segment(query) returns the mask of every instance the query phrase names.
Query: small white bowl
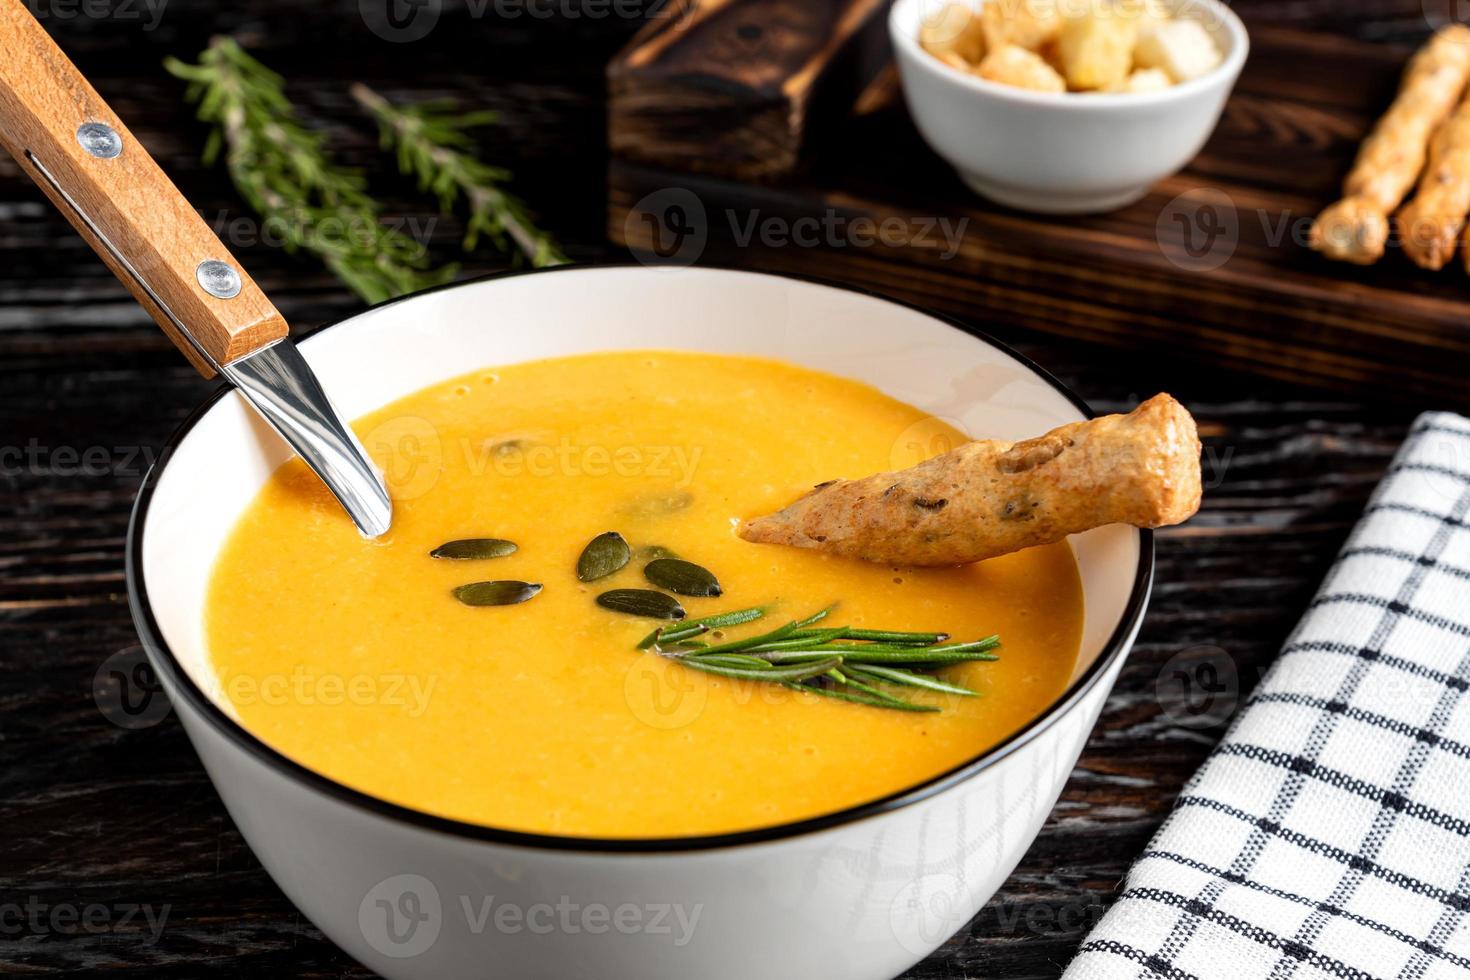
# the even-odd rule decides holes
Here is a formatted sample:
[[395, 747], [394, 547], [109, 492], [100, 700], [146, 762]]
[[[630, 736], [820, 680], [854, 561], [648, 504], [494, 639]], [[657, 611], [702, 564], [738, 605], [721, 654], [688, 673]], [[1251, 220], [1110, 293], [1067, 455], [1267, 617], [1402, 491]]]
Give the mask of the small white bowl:
[[[528, 980], [594, 976], [608, 980], [882, 979], [896, 976], [966, 924], [1009, 875], [1042, 826], [1088, 737], [1140, 625], [1152, 580], [1152, 533], [1113, 525], [1072, 537], [1086, 601], [1080, 655], [1069, 688], [1041, 715], [956, 768], [877, 800], [795, 823], [709, 836], [614, 840], [527, 833], [458, 822], [383, 801], [315, 773], [270, 748], [238, 722], [209, 665], [203, 615], [210, 570], [234, 522], [288, 453], [237, 394], [222, 391], [175, 433], [140, 494], [128, 536], [127, 571], [133, 617], [167, 695], [240, 832], [285, 894], [331, 939], [372, 970], [394, 980], [500, 977]], [[792, 278], [697, 268], [561, 268], [461, 284], [376, 307], [316, 334], [300, 346], [336, 404], [349, 418], [476, 367], [614, 348], [671, 348], [768, 356], [858, 379], [980, 435], [1017, 440], [1087, 416], [1086, 406], [1037, 366], [1001, 346], [913, 308], [849, 290]]]
[[[1207, 74], [1160, 91], [1140, 93], [1042, 93], [997, 83], [950, 68], [922, 48], [917, 40], [922, 17], [946, 0], [898, 0], [891, 9], [889, 27], [907, 105], [922, 138], [978, 193], [1001, 204], [1028, 211], [1057, 214], [1097, 213], [1121, 208], [1143, 197], [1154, 183], [1178, 171], [1194, 157], [1211, 134], [1246, 59], [1250, 42], [1241, 20], [1219, 0], [1174, 0], [1176, 14], [1201, 21], [1224, 54], [1223, 62]], [[967, 0], [977, 10], [986, 0]]]

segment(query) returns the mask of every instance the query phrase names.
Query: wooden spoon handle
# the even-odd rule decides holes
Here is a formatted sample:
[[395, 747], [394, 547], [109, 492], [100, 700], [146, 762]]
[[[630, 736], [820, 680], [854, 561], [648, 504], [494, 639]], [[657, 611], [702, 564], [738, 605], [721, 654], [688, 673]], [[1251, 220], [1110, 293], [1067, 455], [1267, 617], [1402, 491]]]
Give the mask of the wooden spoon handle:
[[0, 1], [0, 141], [177, 346], [206, 378], [217, 368], [286, 336], [289, 328], [280, 314], [146, 151], [18, 0]]

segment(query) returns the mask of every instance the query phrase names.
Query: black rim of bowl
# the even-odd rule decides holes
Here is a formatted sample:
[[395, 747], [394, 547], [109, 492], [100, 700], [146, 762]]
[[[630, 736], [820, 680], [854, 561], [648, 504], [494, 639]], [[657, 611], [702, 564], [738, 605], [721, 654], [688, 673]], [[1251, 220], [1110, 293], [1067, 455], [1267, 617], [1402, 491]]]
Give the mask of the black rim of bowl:
[[[198, 423], [230, 389], [223, 386], [195, 409], [169, 438], [144, 480], [131, 515], [125, 550], [125, 571], [131, 612], [142, 641], [171, 698], [181, 698], [219, 734], [279, 774], [341, 802], [414, 827], [483, 842], [542, 849], [617, 853], [690, 852], [757, 844], [793, 838], [874, 817], [924, 801], [967, 780], [1021, 748], [1068, 714], [1096, 685], [1122, 655], [1141, 620], [1151, 588], [1154, 568], [1153, 533], [1139, 529], [1139, 559], [1132, 589], [1122, 617], [1100, 654], [1051, 706], [1008, 737], [961, 764], [928, 779], [875, 800], [801, 820], [747, 830], [695, 836], [635, 838], [608, 838], [565, 836], [504, 829], [436, 815], [391, 802], [337, 782], [293, 760], [265, 743], [228, 715], [196, 685], [167, 644], [153, 614], [142, 569], [141, 545], [154, 490], [174, 451]], [[694, 270], [762, 275], [857, 293], [927, 315], [1012, 357], [1050, 385], [1089, 418], [1096, 415], [1083, 400], [1042, 367], [1004, 343], [956, 319], [870, 290], [809, 276], [701, 264]], [[634, 262], [566, 266], [500, 273], [446, 285], [376, 305], [370, 309], [411, 301], [422, 295], [510, 277], [612, 269], [659, 269]], [[361, 311], [312, 333], [326, 332], [363, 315]]]

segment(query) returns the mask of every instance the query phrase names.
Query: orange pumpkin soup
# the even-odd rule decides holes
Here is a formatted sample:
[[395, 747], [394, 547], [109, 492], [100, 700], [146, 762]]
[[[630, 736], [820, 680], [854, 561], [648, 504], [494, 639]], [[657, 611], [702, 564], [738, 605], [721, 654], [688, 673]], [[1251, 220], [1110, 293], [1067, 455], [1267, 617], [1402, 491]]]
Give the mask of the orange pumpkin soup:
[[[552, 359], [481, 371], [415, 393], [360, 420], [355, 427], [386, 475], [395, 503], [393, 530], [375, 542], [361, 539], [322, 486], [296, 459], [279, 468], [240, 520], [214, 568], [205, 618], [215, 680], [244, 727], [297, 762], [351, 787], [429, 813], [508, 829], [594, 837], [667, 837], [748, 829], [815, 816], [885, 796], [962, 764], [1034, 718], [1062, 692], [1072, 673], [1082, 631], [1079, 575], [1067, 544], [1035, 548], [961, 568], [901, 569], [739, 540], [736, 520], [772, 510], [819, 482], [905, 466], [956, 445], [960, 434], [866, 385], [774, 361], [676, 352], [616, 352]], [[978, 692], [974, 698], [907, 687], [891, 691], [936, 713], [892, 710], [695, 670], [637, 645], [660, 621], [602, 607], [595, 599], [610, 589], [656, 589], [643, 570], [653, 557], [669, 553], [700, 565], [720, 581], [719, 597], [675, 597], [690, 619], [761, 605], [765, 618], [700, 637], [711, 644], [765, 632], [835, 604], [822, 626], [944, 632], [955, 642], [1000, 634], [999, 660], [940, 667], [933, 676]], [[579, 581], [577, 560], [592, 538], [617, 530], [633, 552], [626, 566], [596, 581]], [[456, 587], [490, 579], [541, 584], [532, 597], [511, 605], [471, 606], [454, 596]], [[473, 561], [430, 557], [445, 541], [490, 537], [515, 543], [513, 553]]]

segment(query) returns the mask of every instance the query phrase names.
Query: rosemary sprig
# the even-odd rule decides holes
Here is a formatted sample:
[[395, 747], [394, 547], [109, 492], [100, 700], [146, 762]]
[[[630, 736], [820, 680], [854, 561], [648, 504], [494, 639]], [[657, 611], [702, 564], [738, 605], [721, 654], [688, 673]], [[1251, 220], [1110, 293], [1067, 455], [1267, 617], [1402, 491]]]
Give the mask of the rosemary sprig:
[[823, 675], [841, 664], [841, 658], [833, 657], [813, 662], [785, 667], [778, 667], [768, 664], [763, 668], [728, 666], [699, 659], [687, 659], [682, 662], [695, 669], [737, 679], [793, 683]]
[[990, 651], [998, 646], [998, 640], [991, 638], [973, 643], [922, 647], [904, 647], [867, 644], [817, 643], [804, 646], [768, 649], [761, 645], [744, 648], [745, 652], [761, 656], [774, 662], [788, 662], [830, 653], [840, 653], [851, 663], [890, 665], [919, 665], [938, 666], [977, 661], [994, 661], [1000, 659]]
[[825, 617], [830, 611], [831, 606], [803, 620], [795, 621], [768, 633], [756, 636], [715, 645], [707, 648], [703, 653], [721, 653], [747, 650], [763, 644], [775, 643], [785, 638], [790, 634], [809, 626]]
[[349, 89], [353, 98], [377, 119], [384, 148], [396, 149], [400, 171], [418, 176], [420, 188], [436, 194], [441, 211], [449, 213], [462, 198], [468, 209], [464, 250], [472, 250], [483, 233], [504, 252], [508, 238], [535, 268], [563, 264], [569, 261], [550, 236], [536, 227], [524, 203], [500, 187], [510, 176], [508, 171], [484, 163], [473, 155], [474, 142], [465, 131], [494, 121], [496, 113], [485, 111], [457, 114], [444, 101], [404, 106], [397, 106], [359, 82]]
[[763, 617], [767, 611], [764, 607], [755, 607], [683, 621], [679, 626], [671, 628], [659, 627], [644, 637], [637, 646], [638, 649], [647, 649], [657, 644], [673, 643], [683, 641], [711, 630], [740, 625]]
[[319, 257], [327, 268], [366, 302], [377, 302], [447, 282], [458, 272], [454, 265], [431, 269], [425, 246], [402, 232], [383, 225], [381, 208], [367, 193], [361, 172], [335, 162], [325, 147], [325, 137], [306, 128], [285, 93], [283, 79], [245, 52], [232, 37], [214, 37], [195, 65], [170, 57], [164, 64], [169, 72], [189, 82], [188, 99], [198, 103], [198, 118], [212, 125], [203, 160], [210, 165], [222, 154], [234, 186], [272, 233], [279, 233], [287, 251], [305, 250]]
[[979, 696], [977, 692], [961, 686], [946, 683], [931, 676], [904, 669], [884, 667], [872, 664], [860, 666], [847, 665], [846, 672], [851, 675], [901, 686], [908, 686], [968, 697]]
[[796, 690], [869, 706], [896, 710], [932, 712], [940, 708], [904, 700], [875, 685], [912, 688], [967, 697], [978, 696], [976, 691], [940, 680], [915, 668], [931, 668], [968, 662], [996, 660], [997, 635], [970, 642], [946, 643], [948, 633], [858, 629], [850, 626], [810, 628], [828, 616], [833, 607], [757, 635], [705, 646], [691, 638], [715, 628], [742, 624], [763, 617], [766, 609], [758, 607], [704, 617], [693, 622], [651, 632], [638, 645], [694, 669], [734, 679], [771, 682]]
[[949, 634], [943, 633], [903, 632], [847, 628], [843, 634], [843, 639], [870, 641], [901, 644], [928, 645], [939, 643], [949, 638]]
[[843, 689], [796, 683], [788, 683], [783, 685], [791, 689], [817, 695], [874, 707], [908, 711], [932, 713], [941, 710], [936, 706], [915, 704], [911, 702], [905, 702], [895, 698], [875, 698]]

